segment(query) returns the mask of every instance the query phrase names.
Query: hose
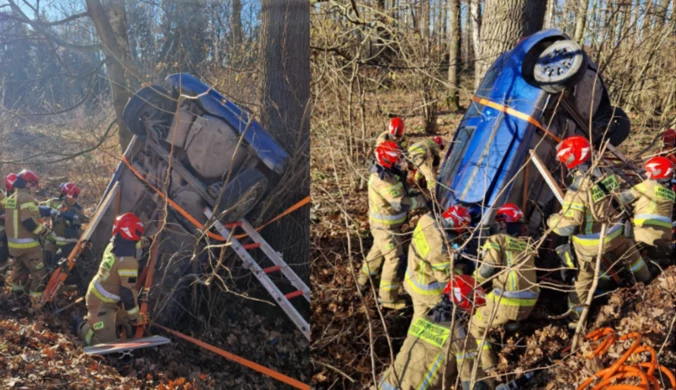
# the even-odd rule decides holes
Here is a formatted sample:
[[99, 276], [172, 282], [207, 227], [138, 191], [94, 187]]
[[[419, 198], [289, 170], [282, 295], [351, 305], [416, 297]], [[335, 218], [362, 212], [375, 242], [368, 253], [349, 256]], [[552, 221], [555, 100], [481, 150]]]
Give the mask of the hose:
[[[629, 333], [618, 338], [613, 328], [601, 328], [587, 334], [585, 338], [594, 342], [603, 340], [593, 351], [590, 358], [602, 356], [616, 340], [623, 341], [633, 339], [633, 343], [616, 362], [608, 368], [600, 370], [584, 381], [576, 390], [587, 389], [595, 380], [601, 380], [590, 390], [662, 390], [660, 380], [654, 375], [657, 370], [665, 375], [670, 383], [672, 389], [676, 389], [676, 379], [671, 371], [658, 363], [656, 350], [649, 346], [640, 346], [642, 336], [636, 332]], [[636, 365], [628, 365], [624, 363], [632, 356], [642, 353], [650, 353], [650, 361]], [[633, 380], [640, 379], [639, 385], [618, 383], [622, 380], [631, 378]]]

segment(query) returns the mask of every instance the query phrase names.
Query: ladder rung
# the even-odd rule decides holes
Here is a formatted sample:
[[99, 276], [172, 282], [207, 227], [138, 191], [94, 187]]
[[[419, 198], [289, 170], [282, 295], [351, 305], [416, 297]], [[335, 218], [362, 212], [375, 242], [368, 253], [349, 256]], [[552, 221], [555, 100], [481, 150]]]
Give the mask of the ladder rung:
[[225, 224], [225, 227], [229, 228], [227, 229], [232, 229], [232, 228], [241, 226], [241, 222], [237, 221], [238, 222], [233, 222]]
[[278, 271], [281, 269], [281, 266], [277, 265], [275, 266], [273, 266], [265, 268], [262, 271], [266, 274], [267, 274]]
[[243, 244], [242, 246], [243, 248], [248, 250], [251, 249], [259, 248], [261, 245], [260, 243], [251, 243], [249, 244]]
[[303, 295], [303, 291], [302, 290], [298, 290], [287, 294], [285, 294], [285, 297], [288, 299], [290, 299]]

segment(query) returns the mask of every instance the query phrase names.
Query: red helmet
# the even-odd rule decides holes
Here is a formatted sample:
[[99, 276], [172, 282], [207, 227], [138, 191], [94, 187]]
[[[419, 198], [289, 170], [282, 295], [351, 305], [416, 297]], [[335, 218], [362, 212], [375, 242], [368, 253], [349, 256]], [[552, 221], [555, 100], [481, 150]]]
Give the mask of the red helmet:
[[523, 221], [524, 215], [520, 208], [516, 205], [511, 203], [507, 203], [498, 209], [496, 213], [495, 220], [498, 222], [515, 223]]
[[388, 129], [388, 133], [397, 139], [403, 137], [405, 129], [404, 121], [400, 118], [398, 117], [393, 117], [390, 122]]
[[479, 286], [476, 283], [475, 279], [468, 275], [455, 275], [447, 284], [443, 292], [446, 295], [460, 308], [466, 311], [473, 312], [476, 307], [482, 306], [486, 303], [484, 290]]
[[672, 128], [670, 128], [665, 131], [663, 135], [663, 139], [665, 146], [669, 146], [672, 147], [676, 146], [676, 130]]
[[66, 182], [68, 183], [62, 183], [60, 186], [61, 192], [61, 196], [64, 197], [74, 198], [78, 198], [80, 194], [80, 190], [75, 184], [71, 182]]
[[13, 191], [13, 184], [17, 178], [17, 176], [15, 173], [11, 173], [5, 177], [5, 184], [7, 192], [9, 193]]
[[133, 213], [129, 212], [122, 215], [118, 216], [115, 220], [112, 233], [114, 235], [119, 234], [123, 238], [134, 241], [139, 241], [144, 233], [144, 226], [140, 219]]
[[17, 179], [22, 179], [26, 184], [30, 184], [35, 187], [39, 185], [39, 178], [33, 171], [24, 169], [25, 170], [23, 170], [17, 174]]
[[441, 150], [443, 150], [445, 145], [443, 140], [441, 136], [435, 136], [433, 140], [438, 145]]
[[670, 178], [674, 171], [672, 162], [668, 158], [660, 156], [650, 158], [644, 165], [647, 175], [651, 179], [663, 179]]
[[582, 164], [590, 159], [591, 155], [591, 146], [588, 140], [581, 136], [572, 136], [567, 138], [557, 145], [556, 152], [557, 150], [557, 159], [561, 162], [566, 165], [567, 168], [572, 169]]
[[446, 223], [447, 227], [453, 228], [456, 232], [460, 232], [466, 229], [470, 225], [471, 221], [471, 216], [468, 209], [462, 206], [458, 205], [453, 205], [448, 208], [442, 215], [442, 217]]
[[378, 163], [382, 166], [386, 168], [391, 168], [398, 163], [401, 158], [402, 153], [400, 149], [396, 143], [392, 141], [385, 141], [378, 145], [376, 149], [376, 156]]

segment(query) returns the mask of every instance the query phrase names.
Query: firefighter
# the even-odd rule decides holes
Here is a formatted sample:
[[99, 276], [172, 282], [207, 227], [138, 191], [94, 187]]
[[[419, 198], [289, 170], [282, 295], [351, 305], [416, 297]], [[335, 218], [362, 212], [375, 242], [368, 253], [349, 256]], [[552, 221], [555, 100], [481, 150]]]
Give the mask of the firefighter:
[[404, 140], [405, 126], [404, 122], [400, 117], [395, 117], [390, 120], [388, 127], [388, 130], [385, 131], [378, 136], [376, 142], [376, 148], [382, 143], [386, 141], [390, 141], [395, 142], [402, 150], [405, 146], [405, 138]]
[[406, 265], [401, 239], [401, 225], [406, 222], [409, 211], [426, 207], [426, 203], [422, 195], [409, 196], [403, 181], [398, 165], [401, 161], [401, 151], [395, 142], [385, 141], [376, 148], [376, 161], [372, 167], [368, 185], [369, 213], [369, 220], [371, 232], [374, 240], [373, 245], [362, 266], [358, 280], [359, 287], [363, 288], [368, 281], [370, 276], [376, 276], [382, 268], [379, 290], [379, 300], [383, 307], [396, 310], [405, 308], [405, 301], [397, 296]]
[[425, 314], [441, 300], [443, 287], [450, 278], [450, 255], [454, 253], [449, 247], [460, 238], [471, 222], [469, 210], [462, 206], [453, 205], [442, 214], [440, 224], [435, 218], [434, 213], [430, 211], [421, 217], [413, 233], [412, 241], [409, 247], [408, 264], [404, 280], [404, 289], [412, 297], [414, 311], [412, 321]]
[[428, 139], [414, 143], [407, 150], [407, 156], [413, 165], [415, 171], [414, 178], [415, 183], [418, 183], [425, 179], [427, 189], [434, 195], [436, 186], [436, 180], [437, 176], [436, 172], [441, 160], [440, 152], [444, 147], [443, 139], [439, 136], [435, 136], [433, 140]]
[[6, 220], [5, 215], [5, 200], [14, 192], [12, 187], [17, 175], [11, 172], [5, 179], [6, 195], [4, 191], [0, 191], [0, 272], [3, 272], [7, 268], [9, 257], [9, 252], [5, 227]]
[[[469, 332], [478, 340], [485, 339], [488, 329], [503, 326], [509, 329], [517, 328], [519, 322], [529, 317], [539, 297], [539, 288], [537, 284], [535, 264], [535, 251], [525, 234], [525, 228], [523, 214], [519, 207], [513, 204], [508, 203], [497, 210], [495, 219], [499, 232], [487, 238], [482, 248], [480, 266], [474, 271], [474, 277], [478, 283], [486, 284], [492, 286], [492, 290], [486, 297], [487, 305], [478, 309], [470, 321]], [[481, 354], [481, 365], [487, 370], [495, 367], [498, 363], [490, 342], [486, 339]]]
[[[76, 320], [76, 330], [80, 338], [88, 345], [94, 345], [104, 343], [113, 342], [118, 339], [116, 332], [116, 316], [125, 316], [132, 325], [143, 324], [146, 320], [140, 313], [138, 303], [138, 292], [136, 288], [139, 264], [136, 257], [137, 249], [149, 246], [149, 240], [142, 237], [144, 230], [144, 226], [140, 219], [133, 213], [126, 213], [116, 218], [113, 226], [111, 243], [106, 248], [97, 273], [90, 283], [85, 297], [88, 313], [85, 321]], [[123, 306], [120, 310], [125, 311], [118, 314], [118, 306], [119, 302]]]
[[[455, 377], [459, 376], [463, 390], [493, 390], [495, 385], [491, 379], [483, 379], [486, 375], [481, 367], [477, 367], [476, 377], [478, 381], [470, 388], [478, 347], [475, 338], [464, 330], [467, 319], [476, 306], [484, 304], [483, 293], [470, 275], [456, 275], [452, 280], [448, 281], [440, 302], [422, 316], [413, 321], [403, 345], [397, 355], [393, 366], [384, 373], [377, 386], [378, 390], [412, 390], [417, 389], [440, 390], [444, 382], [448, 388], [455, 383]], [[452, 321], [454, 304], [461, 310], [456, 310], [456, 319]], [[447, 362], [446, 356], [455, 357]], [[451, 331], [452, 322], [454, 326]]]
[[33, 196], [39, 185], [39, 178], [35, 173], [29, 170], [22, 170], [18, 175], [12, 186], [15, 191], [10, 197], [5, 200], [6, 218], [6, 231], [10, 256], [14, 259], [12, 281], [12, 291], [23, 291], [25, 285], [30, 278], [29, 288], [31, 301], [34, 306], [38, 305], [41, 298], [46, 274], [41, 245], [41, 241], [47, 240], [54, 241], [54, 236], [47, 226], [39, 222], [40, 217], [37, 202]]
[[603, 261], [613, 266], [608, 271], [612, 272], [612, 268], [632, 274], [637, 281], [647, 282], [651, 276], [648, 267], [636, 249], [633, 241], [624, 235], [623, 224], [620, 220], [620, 214], [612, 203], [612, 192], [620, 187], [614, 175], [603, 175], [599, 169], [590, 169], [592, 149], [588, 140], [580, 136], [572, 136], [562, 141], [557, 147], [557, 159], [573, 172], [573, 180], [566, 193], [562, 210], [558, 213], [550, 216], [547, 223], [555, 234], [572, 238], [573, 252], [564, 256], [569, 259], [573, 257], [577, 258], [577, 267], [572, 261], [563, 265], [579, 269], [574, 291], [569, 296], [569, 307], [573, 310], [572, 315], [573, 321], [568, 325], [576, 328], [576, 322], [582, 309], [581, 304], [585, 303], [595, 275], [595, 263], [599, 248], [599, 237], [603, 222], [608, 224], [603, 247]]
[[647, 179], [628, 190], [621, 193], [620, 198], [623, 203], [628, 204], [633, 203], [633, 229], [635, 240], [647, 253], [651, 258], [665, 261], [665, 266], [671, 261], [672, 223], [672, 216], [676, 197], [674, 191], [670, 188], [670, 184], [674, 170], [671, 161], [665, 157], [658, 156], [650, 159], [644, 164]]
[[49, 270], [56, 267], [59, 256], [64, 257], [69, 255], [77, 242], [82, 232], [81, 227], [86, 218], [81, 207], [77, 201], [80, 194], [80, 189], [73, 183], [70, 182], [61, 184], [60, 189], [60, 196], [41, 203], [46, 206], [52, 218], [52, 229], [56, 236], [56, 244], [49, 243], [45, 245], [45, 263]]

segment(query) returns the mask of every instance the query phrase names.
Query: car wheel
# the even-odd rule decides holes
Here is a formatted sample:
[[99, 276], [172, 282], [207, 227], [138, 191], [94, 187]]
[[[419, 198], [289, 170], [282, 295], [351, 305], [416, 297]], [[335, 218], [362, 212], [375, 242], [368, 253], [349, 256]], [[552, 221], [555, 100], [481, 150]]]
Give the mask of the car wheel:
[[595, 146], [601, 146], [605, 139], [609, 139], [610, 144], [614, 146], [618, 146], [625, 141], [629, 134], [631, 129], [631, 123], [629, 118], [625, 112], [619, 107], [608, 106], [608, 109], [600, 110], [594, 118], [592, 124]]
[[[219, 214], [222, 221], [228, 222], [232, 222], [244, 217], [255, 207], [262, 198], [268, 187], [268, 180], [258, 169], [252, 168], [243, 171], [228, 182], [223, 192], [215, 214]], [[222, 185], [220, 186], [213, 186], [209, 188], [210, 195], [217, 199]]]
[[156, 85], [143, 88], [133, 95], [128, 102], [123, 112], [123, 121], [132, 133], [142, 138], [146, 138], [146, 124], [151, 124], [154, 131], [164, 132], [168, 132], [176, 107], [176, 103], [168, 92], [163, 88]]
[[583, 77], [587, 67], [587, 59], [586, 55], [580, 46], [575, 42], [571, 40], [562, 40], [554, 42], [543, 50], [538, 56], [533, 66], [532, 75], [536, 86], [549, 93], [554, 94], [561, 92], [567, 87], [574, 86]]

